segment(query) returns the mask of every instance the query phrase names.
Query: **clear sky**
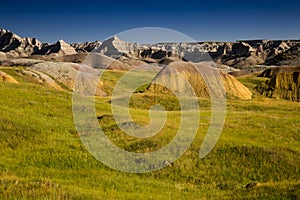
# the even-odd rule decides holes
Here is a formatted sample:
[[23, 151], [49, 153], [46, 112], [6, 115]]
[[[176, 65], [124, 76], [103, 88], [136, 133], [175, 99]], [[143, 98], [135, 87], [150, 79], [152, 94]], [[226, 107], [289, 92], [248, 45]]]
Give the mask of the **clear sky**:
[[52, 43], [59, 39], [62, 39], [68, 42], [77, 42], [102, 40], [121, 32], [130, 29], [142, 27], [162, 27], [172, 29], [184, 33], [198, 41], [233, 41], [243, 39], [300, 39], [300, 1], [280, 0], [263, 0], [239, 1], [227, 0], [221, 1], [215, 0], [211, 1], [189, 0], [176, 1], [158, 0], [145, 1], [141, 0], [137, 1], [131, 1], [119, 0], [115, 1], [75, 0], [71, 1], [55, 0], [50, 1], [36, 0], [19, 1], [7, 0], [1, 2], [0, 19], [0, 28], [5, 28], [22, 36], [38, 38], [40, 41]]

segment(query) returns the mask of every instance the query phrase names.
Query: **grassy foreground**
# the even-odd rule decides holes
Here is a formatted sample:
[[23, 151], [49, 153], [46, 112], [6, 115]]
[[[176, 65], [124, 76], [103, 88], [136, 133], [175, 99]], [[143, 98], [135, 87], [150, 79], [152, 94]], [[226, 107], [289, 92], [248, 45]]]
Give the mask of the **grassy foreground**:
[[[20, 84], [0, 83], [0, 143], [1, 147], [0, 172], [0, 199], [7, 199], [300, 199], [300, 104], [284, 100], [270, 99], [256, 95], [254, 99], [249, 101], [231, 100], [227, 101], [227, 113], [226, 122], [221, 137], [213, 151], [203, 159], [198, 159], [198, 153], [207, 128], [210, 114], [208, 102], [203, 101], [201, 109], [201, 120], [198, 134], [192, 145], [184, 155], [171, 166], [155, 172], [140, 174], [133, 174], [120, 172], [107, 167], [92, 157], [82, 144], [74, 127], [72, 116], [72, 94], [67, 92], [60, 92], [19, 79]], [[176, 132], [178, 118], [179, 114], [175, 108], [169, 112], [170, 118], [162, 133], [148, 140], [136, 140], [128, 137], [117, 128], [110, 113], [109, 98], [99, 98], [97, 102], [97, 111], [99, 116], [103, 116], [99, 122], [110, 138], [121, 147], [131, 151], [139, 152], [155, 150], [168, 143]], [[141, 108], [146, 98], [147, 103], [155, 102], [159, 97], [141, 94], [136, 94], [132, 100], [132, 113], [136, 114], [137, 123], [142, 124], [148, 122], [147, 110]], [[252, 88], [253, 81], [252, 77], [240, 78], [244, 84]], [[256, 183], [255, 187], [245, 188], [248, 183]], [[175, 100], [171, 97], [169, 105], [177, 105]], [[8, 69], [7, 73], [14, 73]], [[164, 97], [162, 101], [166, 103]]]

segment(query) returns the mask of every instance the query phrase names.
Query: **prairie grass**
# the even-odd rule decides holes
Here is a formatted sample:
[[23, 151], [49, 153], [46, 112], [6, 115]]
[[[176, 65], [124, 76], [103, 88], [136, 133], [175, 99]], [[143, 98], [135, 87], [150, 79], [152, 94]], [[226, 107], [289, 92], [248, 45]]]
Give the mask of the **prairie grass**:
[[[221, 136], [217, 144], [211, 153], [203, 159], [198, 158], [198, 154], [210, 120], [210, 102], [199, 98], [201, 119], [197, 136], [189, 149], [173, 165], [158, 171], [141, 174], [133, 174], [120, 172], [106, 166], [90, 155], [83, 145], [75, 129], [72, 116], [72, 96], [70, 92], [58, 91], [42, 86], [37, 85], [16, 75], [13, 67], [4, 71], [15, 77], [21, 84], [0, 83], [0, 143], [1, 147], [0, 172], [0, 198], [5, 199], [300, 199], [300, 103], [283, 100], [266, 98], [256, 94], [253, 100], [244, 101], [238, 100], [228, 100], [226, 122]], [[110, 97], [97, 98], [96, 106], [99, 123], [109, 138], [116, 144], [129, 151], [140, 152], [153, 151], [169, 143], [176, 133], [180, 119], [177, 99], [172, 96], [157, 96], [157, 94], [137, 94], [133, 95], [130, 104], [133, 120], [141, 125], [149, 123], [148, 109], [150, 105], [158, 103], [168, 106], [168, 119], [165, 128], [157, 135], [148, 139], [135, 139], [123, 133], [116, 125], [110, 110]], [[111, 91], [114, 82], [112, 77], [120, 77], [122, 72], [108, 72], [105, 83], [107, 92]], [[257, 81], [251, 77], [242, 77], [240, 80], [251, 89]], [[253, 188], [245, 188], [248, 183], [258, 183]]]

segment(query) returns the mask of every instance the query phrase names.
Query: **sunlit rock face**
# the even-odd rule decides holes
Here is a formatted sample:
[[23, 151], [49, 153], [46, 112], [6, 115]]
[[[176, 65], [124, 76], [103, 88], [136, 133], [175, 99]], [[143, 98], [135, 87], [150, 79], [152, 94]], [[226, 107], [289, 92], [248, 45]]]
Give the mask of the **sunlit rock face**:
[[273, 97], [278, 98], [299, 102], [300, 100], [300, 67], [282, 66], [280, 67], [273, 67], [262, 72], [259, 76], [262, 77], [268, 78], [265, 83], [263, 83], [257, 86], [256, 89], [261, 94], [271, 98]]

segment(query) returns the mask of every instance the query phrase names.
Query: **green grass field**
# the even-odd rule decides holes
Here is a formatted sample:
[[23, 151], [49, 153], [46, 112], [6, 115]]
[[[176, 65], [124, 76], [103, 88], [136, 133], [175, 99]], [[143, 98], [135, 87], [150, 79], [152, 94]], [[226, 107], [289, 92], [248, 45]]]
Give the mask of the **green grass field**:
[[[246, 101], [236, 100], [228, 100], [226, 122], [220, 139], [211, 153], [203, 159], [198, 159], [198, 154], [207, 129], [210, 116], [209, 102], [203, 99], [199, 100], [201, 109], [201, 120], [198, 133], [193, 143], [187, 152], [171, 166], [158, 171], [140, 174], [135, 174], [120, 172], [106, 166], [92, 157], [84, 147], [75, 129], [72, 114], [72, 96], [70, 92], [57, 91], [33, 83], [16, 75], [13, 69], [0, 69], [14, 76], [21, 84], [0, 83], [0, 143], [1, 147], [0, 172], [0, 199], [7, 199], [300, 199], [300, 104], [295, 102], [266, 98], [256, 94], [253, 100]], [[118, 129], [111, 114], [109, 97], [97, 98], [97, 116], [104, 116], [98, 121], [114, 143], [129, 151], [140, 152], [147, 152], [155, 150], [167, 144], [176, 133], [177, 125], [179, 118], [178, 105], [174, 97], [163, 97], [153, 94], [135, 94], [131, 100], [133, 119], [139, 124], [145, 124], [150, 121], [146, 109], [152, 104], [159, 102], [168, 106], [168, 119], [165, 127], [160, 134], [149, 139], [136, 139], [128, 136]], [[121, 76], [121, 72], [107, 72], [104, 82], [107, 92], [112, 89], [110, 81]], [[238, 79], [252, 89], [255, 84], [262, 80], [249, 76]], [[248, 183], [257, 183], [255, 187], [245, 188]]]

